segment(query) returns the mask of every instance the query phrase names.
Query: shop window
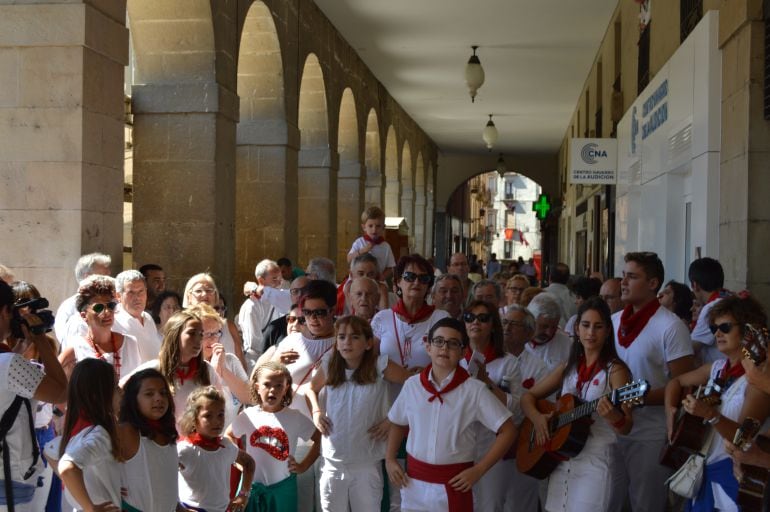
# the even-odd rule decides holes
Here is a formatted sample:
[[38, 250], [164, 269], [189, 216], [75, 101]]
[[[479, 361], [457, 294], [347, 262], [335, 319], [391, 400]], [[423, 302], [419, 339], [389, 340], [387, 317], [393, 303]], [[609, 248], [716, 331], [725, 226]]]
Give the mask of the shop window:
[[680, 42], [683, 42], [694, 29], [703, 16], [703, 0], [680, 0]]
[[650, 81], [650, 39], [651, 23], [648, 23], [647, 25], [641, 33], [638, 45], [638, 73], [637, 94], [640, 95]]

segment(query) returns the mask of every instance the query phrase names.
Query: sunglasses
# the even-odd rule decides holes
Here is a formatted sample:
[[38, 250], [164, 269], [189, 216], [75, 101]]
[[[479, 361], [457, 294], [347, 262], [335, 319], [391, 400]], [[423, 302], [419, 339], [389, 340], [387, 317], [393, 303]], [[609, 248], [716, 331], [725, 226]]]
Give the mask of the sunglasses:
[[712, 334], [716, 334], [717, 330], [721, 331], [722, 333], [727, 334], [731, 331], [736, 324], [729, 322], [725, 322], [717, 325], [713, 324], [709, 325], [709, 328]]
[[114, 311], [118, 304], [117, 302], [113, 301], [106, 303], [95, 303], [91, 305], [92, 311], [98, 315], [102, 313], [105, 309], [109, 309], [110, 311]]
[[302, 309], [303, 318], [304, 317], [326, 318], [329, 313], [329, 310], [324, 308], [320, 308], [314, 310], [306, 309]]
[[409, 271], [405, 271], [402, 275], [402, 279], [407, 282], [411, 283], [415, 281], [419, 281], [419, 283], [425, 285], [430, 284], [432, 280], [432, 276], [429, 274], [418, 274]]
[[298, 321], [301, 317], [293, 315], [286, 315], [287, 323], [293, 323]]
[[465, 323], [471, 323], [477, 320], [482, 323], [486, 323], [490, 322], [492, 318], [491, 314], [487, 313], [473, 314], [475, 313], [467, 312], [463, 314], [463, 319]]
[[460, 340], [454, 339], [446, 339], [442, 337], [438, 336], [430, 340], [430, 344], [435, 347], [440, 348], [448, 347], [448, 349], [459, 350], [463, 348], [464, 344]]
[[298, 316], [300, 317], [295, 317], [297, 322], [301, 325], [305, 325], [306, 324], [306, 320], [304, 316]]

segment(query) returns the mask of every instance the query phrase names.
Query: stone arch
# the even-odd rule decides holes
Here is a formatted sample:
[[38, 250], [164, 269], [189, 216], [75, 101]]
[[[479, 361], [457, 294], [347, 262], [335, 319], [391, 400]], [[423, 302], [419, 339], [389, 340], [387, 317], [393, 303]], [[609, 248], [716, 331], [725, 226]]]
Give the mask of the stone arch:
[[214, 25], [223, 6], [208, 0], [174, 0], [160, 4], [154, 0], [128, 0], [127, 11], [135, 54], [134, 84], [132, 91], [134, 158], [133, 256], [136, 263], [156, 262], [166, 267], [171, 287], [179, 288], [188, 276], [208, 267], [215, 276], [226, 296], [231, 296], [234, 256], [234, 201], [235, 180], [234, 165], [235, 125], [237, 109], [234, 92], [226, 86], [227, 80], [219, 77], [219, 70], [228, 69], [228, 53], [218, 51]]
[[426, 185], [425, 174], [425, 165], [421, 151], [417, 156], [415, 164], [414, 197], [413, 206], [414, 204], [414, 227], [412, 232], [414, 233], [414, 250], [424, 255], [425, 245], [425, 224], [426, 194], [425, 189]]
[[385, 179], [384, 210], [387, 217], [395, 217], [399, 216], [400, 208], [400, 192], [399, 165], [397, 142], [395, 131], [392, 125], [388, 129], [386, 137], [385, 150]]
[[408, 140], [405, 140], [402, 146], [400, 180], [401, 187], [400, 212], [402, 217], [404, 217], [409, 228], [410, 249], [415, 248], [414, 239], [415, 232], [414, 217], [414, 175], [412, 167], [413, 163], [410, 145]]
[[300, 205], [298, 216], [299, 236], [298, 253], [300, 261], [304, 263], [317, 256], [323, 256], [333, 258], [336, 253], [336, 181], [333, 176], [334, 164], [330, 150], [326, 92], [323, 70], [316, 55], [308, 53], [301, 75], [299, 94], [298, 126], [300, 131], [300, 147], [298, 167], [298, 201]]
[[236, 130], [236, 218], [235, 223], [236, 283], [252, 280], [255, 262], [267, 257], [296, 256], [296, 231], [297, 207], [293, 195], [296, 185], [296, 153], [288, 147], [289, 136], [285, 110], [283, 67], [280, 44], [274, 21], [269, 8], [260, 0], [251, 3], [244, 20], [238, 48], [237, 91], [240, 102], [240, 117]]
[[358, 120], [354, 96], [351, 88], [346, 88], [343, 92], [340, 104], [338, 142], [339, 166], [337, 181], [337, 237], [338, 241], [336, 254], [337, 268], [341, 270], [347, 268], [347, 251], [359, 234], [360, 215], [363, 208], [363, 182], [361, 174], [362, 166], [360, 161]]
[[373, 107], [368, 113], [365, 138], [366, 193], [365, 202], [366, 206], [374, 206], [383, 207], [383, 176], [381, 170], [381, 160], [380, 133], [377, 112]]

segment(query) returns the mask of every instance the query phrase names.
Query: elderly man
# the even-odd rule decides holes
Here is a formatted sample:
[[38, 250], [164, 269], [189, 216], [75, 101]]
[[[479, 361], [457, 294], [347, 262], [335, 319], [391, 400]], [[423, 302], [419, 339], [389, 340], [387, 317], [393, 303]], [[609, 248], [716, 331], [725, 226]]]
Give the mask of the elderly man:
[[266, 291], [272, 289], [277, 291], [282, 281], [281, 271], [276, 262], [269, 259], [264, 259], [255, 266], [256, 287], [252, 287], [238, 314], [237, 321], [242, 333], [244, 356], [249, 366], [252, 366], [264, 350], [264, 342], [263, 329], [273, 320], [286, 313], [288, 308], [281, 310], [267, 300], [263, 300]]
[[380, 299], [380, 287], [378, 282], [369, 277], [364, 276], [355, 278], [351, 283], [348, 295], [352, 314], [370, 321], [379, 309]]
[[602, 285], [599, 292], [599, 295], [608, 305], [612, 314], [613, 314], [623, 309], [624, 305], [621, 299], [621, 278], [608, 278]]
[[559, 304], [553, 296], [546, 292], [535, 296], [527, 307], [535, 319], [535, 332], [527, 348], [543, 360], [549, 372], [567, 360], [572, 342], [571, 338], [558, 328], [561, 316], [561, 309]]
[[336, 270], [334, 262], [328, 258], [318, 257], [310, 260], [306, 270], [306, 275], [312, 280], [317, 279], [326, 281], [336, 285]]
[[499, 309], [501, 306], [503, 290], [500, 284], [496, 281], [489, 279], [482, 279], [472, 287], [472, 294], [473, 300], [480, 300], [492, 305], [495, 309]]
[[144, 276], [138, 270], [126, 270], [117, 275], [115, 279], [116, 294], [120, 303], [115, 312], [113, 330], [118, 333], [133, 336], [137, 341], [142, 362], [157, 359], [162, 341], [152, 318], [145, 310], [147, 299], [147, 289]]
[[471, 290], [474, 283], [469, 277], [470, 267], [467, 257], [464, 253], [456, 253], [451, 256], [449, 265], [446, 272], [458, 276], [462, 285], [463, 291], [463, 298], [464, 302], [471, 297]]
[[365, 253], [354, 258], [350, 264], [350, 271], [349, 275], [338, 288], [338, 300], [336, 310], [336, 314], [339, 316], [352, 313], [349, 301], [350, 297], [350, 288], [352, 280], [362, 277], [367, 277], [373, 279], [378, 285], [378, 290], [379, 302], [377, 305], [378, 309], [387, 309], [389, 306], [389, 300], [387, 287], [385, 283], [377, 281], [379, 273], [377, 260], [371, 253]]
[[459, 277], [453, 274], [444, 274], [436, 278], [431, 293], [432, 304], [437, 308], [448, 312], [452, 318], [459, 319], [462, 314], [464, 304], [462, 283]]
[[[111, 256], [100, 253], [92, 253], [81, 256], [78, 260], [75, 266], [75, 277], [78, 284], [91, 274], [110, 275]], [[77, 293], [63, 301], [55, 314], [54, 332], [63, 349], [66, 342], [68, 320], [72, 317], [81, 318], [75, 304]]]

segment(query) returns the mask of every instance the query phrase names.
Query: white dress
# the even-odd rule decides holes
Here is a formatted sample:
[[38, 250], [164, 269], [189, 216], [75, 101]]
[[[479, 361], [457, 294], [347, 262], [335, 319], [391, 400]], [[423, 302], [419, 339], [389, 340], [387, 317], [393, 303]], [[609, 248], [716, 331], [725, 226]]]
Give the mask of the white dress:
[[[593, 512], [608, 510], [613, 472], [612, 448], [617, 439], [614, 429], [595, 411], [591, 416], [593, 423], [590, 428], [590, 433], [583, 449], [576, 457], [560, 463], [550, 476], [545, 511]], [[588, 402], [600, 397], [610, 391], [607, 379], [607, 371], [601, 371], [583, 386], [583, 393], [577, 391], [577, 369], [573, 368], [563, 379], [562, 394], [573, 394]]]

